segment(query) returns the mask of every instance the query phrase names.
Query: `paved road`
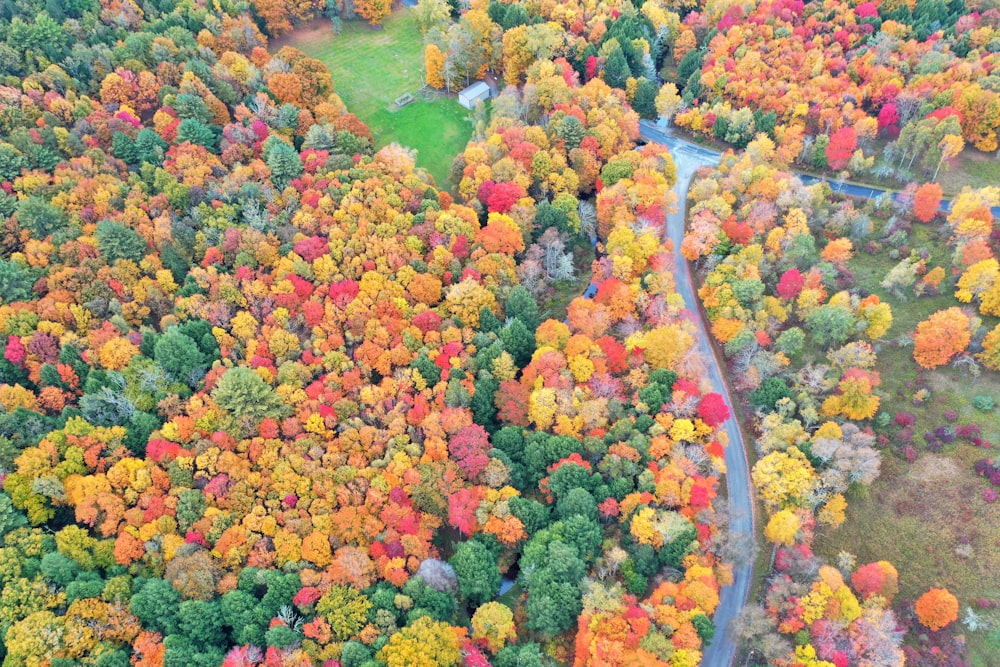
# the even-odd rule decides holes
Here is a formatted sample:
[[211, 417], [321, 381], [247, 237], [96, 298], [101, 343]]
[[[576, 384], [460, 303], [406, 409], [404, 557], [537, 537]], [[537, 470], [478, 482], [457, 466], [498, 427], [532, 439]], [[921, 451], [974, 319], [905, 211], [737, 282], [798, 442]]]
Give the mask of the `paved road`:
[[[641, 136], [650, 141], [654, 141], [668, 146], [673, 154], [677, 150], [691, 150], [693, 155], [718, 158], [721, 154], [670, 134], [669, 130], [657, 125], [650, 121], [640, 120], [640, 126]], [[827, 182], [833, 191], [859, 198], [874, 199], [888, 194], [899, 203], [902, 194], [873, 187], [848, 183], [843, 183], [837, 180], [796, 172], [803, 183], [812, 184], [822, 181]], [[944, 199], [940, 204], [940, 210], [947, 213], [951, 207], [951, 200]], [[991, 208], [992, 214], [995, 218], [1000, 218], [1000, 205]]]
[[[699, 167], [718, 164], [720, 154], [668, 135], [651, 124], [642, 123], [641, 128], [642, 137], [665, 145], [669, 148], [677, 166], [677, 182], [675, 187], [678, 203], [676, 212], [667, 217], [667, 233], [674, 246], [674, 273], [677, 292], [682, 295], [698, 331], [698, 348], [704, 359], [714, 391], [722, 395], [735, 415], [735, 408], [722, 372], [722, 366], [714, 353], [704, 321], [700, 316], [688, 263], [679, 252], [684, 235], [687, 192], [691, 177]], [[746, 449], [740, 429], [734, 418], [730, 418], [724, 425], [729, 441], [725, 454], [730, 522], [730, 532], [734, 534], [745, 533], [750, 537], [741, 543], [751, 544], [755, 541], [754, 508]], [[736, 647], [729, 634], [729, 622], [738, 615], [747, 601], [752, 577], [753, 557], [749, 554], [746, 563], [734, 566], [734, 583], [720, 590], [720, 603], [714, 615], [716, 634], [711, 644], [705, 649], [701, 664], [705, 667], [726, 667], [733, 663]]]

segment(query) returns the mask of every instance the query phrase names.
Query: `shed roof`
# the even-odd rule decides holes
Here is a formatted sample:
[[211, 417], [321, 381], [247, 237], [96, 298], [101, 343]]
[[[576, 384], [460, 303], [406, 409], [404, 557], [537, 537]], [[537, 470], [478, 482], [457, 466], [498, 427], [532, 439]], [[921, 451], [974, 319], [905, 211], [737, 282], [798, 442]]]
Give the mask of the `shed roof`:
[[489, 95], [489, 87], [484, 81], [479, 81], [469, 86], [460, 92], [460, 96], [471, 97], [477, 97], [484, 94]]

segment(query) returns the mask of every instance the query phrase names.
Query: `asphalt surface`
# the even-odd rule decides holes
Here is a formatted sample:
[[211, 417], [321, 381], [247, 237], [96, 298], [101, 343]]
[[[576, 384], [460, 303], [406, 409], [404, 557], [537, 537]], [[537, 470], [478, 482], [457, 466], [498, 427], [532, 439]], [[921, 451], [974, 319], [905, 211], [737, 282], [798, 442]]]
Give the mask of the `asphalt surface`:
[[[688, 263], [679, 252], [684, 237], [687, 192], [691, 178], [699, 167], [718, 164], [720, 153], [703, 148], [669, 135], [654, 125], [643, 121], [640, 126], [642, 138], [666, 145], [670, 150], [677, 168], [677, 210], [667, 217], [667, 234], [674, 246], [674, 273], [676, 290], [683, 298], [698, 331], [697, 344], [699, 352], [706, 361], [706, 368], [714, 390], [724, 397], [734, 415], [734, 404], [723, 375], [722, 366], [711, 345], [709, 335], [699, 310]], [[731, 534], [747, 533], [751, 538], [740, 543], [754, 544], [755, 528], [754, 503], [750, 482], [750, 476], [745, 444], [736, 420], [732, 417], [722, 426], [728, 437], [728, 445], [725, 451], [727, 495], [730, 518], [729, 527]], [[716, 626], [716, 632], [712, 642], [704, 650], [701, 665], [705, 667], [726, 667], [732, 665], [737, 650], [729, 632], [730, 621], [738, 615], [747, 601], [752, 577], [753, 554], [748, 554], [744, 564], [733, 565], [734, 583], [720, 590], [720, 602], [713, 619]]]

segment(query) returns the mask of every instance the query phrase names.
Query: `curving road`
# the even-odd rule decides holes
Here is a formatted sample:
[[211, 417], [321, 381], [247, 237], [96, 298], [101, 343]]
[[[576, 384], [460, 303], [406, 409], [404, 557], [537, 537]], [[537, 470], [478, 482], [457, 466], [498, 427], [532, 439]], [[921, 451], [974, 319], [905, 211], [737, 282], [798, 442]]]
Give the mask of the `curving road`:
[[[703, 148], [669, 135], [650, 123], [643, 122], [640, 126], [643, 139], [666, 145], [670, 150], [677, 168], [675, 191], [677, 195], [677, 210], [667, 217], [667, 233], [674, 246], [674, 274], [677, 292], [681, 294], [699, 332], [697, 339], [698, 349], [706, 361], [707, 371], [715, 391], [724, 397], [734, 415], [736, 411], [722, 372], [722, 366], [715, 354], [698, 306], [688, 263], [679, 252], [684, 236], [687, 192], [691, 178], [698, 168], [718, 164], [720, 153]], [[734, 536], [744, 532], [746, 538], [738, 543], [755, 543], [755, 509], [745, 444], [734, 416], [723, 425], [729, 441], [725, 452], [727, 493], [730, 519], [729, 530]], [[724, 667], [732, 664], [736, 653], [736, 646], [729, 634], [730, 621], [738, 615], [746, 603], [750, 589], [754, 558], [749, 553], [745, 562], [734, 566], [734, 583], [720, 590], [720, 602], [713, 619], [716, 626], [716, 634], [710, 645], [705, 648], [701, 664], [705, 667]]]
[[[718, 164], [721, 153], [673, 136], [669, 131], [649, 121], [641, 120], [640, 133], [643, 139], [665, 145], [669, 148], [677, 166], [677, 182], [675, 188], [678, 202], [677, 211], [667, 217], [667, 232], [675, 247], [674, 273], [677, 291], [682, 295], [700, 334], [698, 338], [699, 351], [708, 362], [708, 372], [715, 390], [725, 398], [728, 405], [734, 406], [717, 357], [714, 352], [692, 285], [689, 265], [679, 251], [684, 235], [687, 192], [693, 173], [700, 167]], [[737, 423], [731, 418], [723, 425], [730, 441], [725, 456], [727, 471], [726, 478], [730, 518], [730, 532], [735, 535], [745, 532], [750, 539], [739, 542], [749, 544], [755, 543], [755, 505], [750, 484], [746, 447]], [[748, 558], [746, 563], [734, 567], [734, 584], [722, 589], [714, 620], [717, 630], [713, 641], [703, 652], [702, 667], [730, 667], [735, 659], [736, 647], [729, 635], [729, 622], [738, 615], [748, 598], [754, 559]], [[855, 197], [871, 199], [889, 194], [895, 201], [900, 202], [900, 193], [799, 173], [802, 182], [808, 184], [826, 181], [833, 191]], [[951, 200], [942, 200], [940, 210], [947, 213], [951, 207]], [[1000, 217], [1000, 207], [992, 207], [994, 217]]]

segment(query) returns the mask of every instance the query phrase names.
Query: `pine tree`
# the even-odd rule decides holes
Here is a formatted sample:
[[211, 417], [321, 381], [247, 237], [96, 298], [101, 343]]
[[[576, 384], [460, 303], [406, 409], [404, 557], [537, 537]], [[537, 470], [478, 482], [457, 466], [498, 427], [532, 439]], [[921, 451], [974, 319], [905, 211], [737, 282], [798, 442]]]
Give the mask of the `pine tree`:
[[626, 58], [620, 48], [616, 48], [607, 59], [604, 70], [604, 80], [610, 86], [617, 88], [624, 89], [627, 81], [631, 74]]

